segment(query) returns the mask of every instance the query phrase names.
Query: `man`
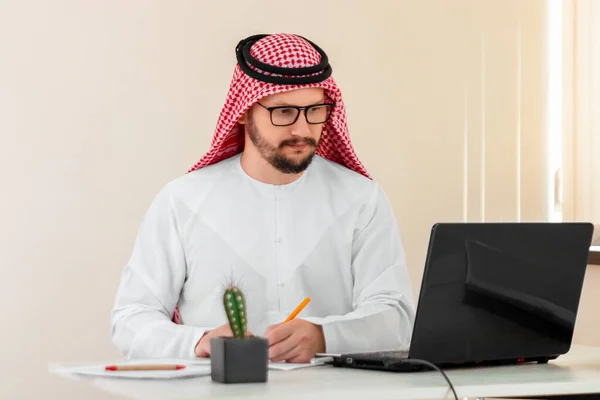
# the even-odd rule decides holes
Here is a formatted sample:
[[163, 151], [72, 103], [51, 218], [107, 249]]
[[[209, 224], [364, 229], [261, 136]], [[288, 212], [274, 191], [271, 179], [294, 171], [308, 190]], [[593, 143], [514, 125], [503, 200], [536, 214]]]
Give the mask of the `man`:
[[[112, 316], [112, 339], [128, 358], [210, 356], [210, 338], [232, 335], [221, 303], [224, 286], [232, 280], [240, 285], [247, 298], [248, 334], [265, 336], [269, 341], [270, 361], [307, 362], [318, 352], [372, 351], [407, 348], [415, 315], [403, 249], [393, 212], [385, 194], [369, 176], [353, 150], [348, 133], [344, 104], [325, 53], [315, 44], [297, 35], [254, 35], [237, 44], [237, 62], [226, 102], [220, 116], [210, 150], [189, 172], [166, 185], [155, 198], [142, 223], [131, 258], [124, 271]], [[293, 321], [281, 323], [306, 296], [312, 300]]]

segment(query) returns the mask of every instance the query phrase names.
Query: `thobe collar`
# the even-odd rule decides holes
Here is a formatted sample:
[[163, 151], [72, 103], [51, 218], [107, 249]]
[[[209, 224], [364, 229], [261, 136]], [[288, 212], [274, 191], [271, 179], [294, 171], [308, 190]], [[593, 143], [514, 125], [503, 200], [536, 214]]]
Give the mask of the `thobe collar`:
[[232, 158], [236, 172], [241, 176], [243, 180], [248, 182], [253, 188], [266, 195], [272, 195], [274, 191], [278, 191], [286, 193], [291, 193], [303, 186], [310, 177], [315, 162], [319, 162], [318, 157], [316, 154], [311, 163], [298, 179], [292, 182], [285, 184], [273, 184], [262, 182], [248, 175], [241, 165], [241, 153]]

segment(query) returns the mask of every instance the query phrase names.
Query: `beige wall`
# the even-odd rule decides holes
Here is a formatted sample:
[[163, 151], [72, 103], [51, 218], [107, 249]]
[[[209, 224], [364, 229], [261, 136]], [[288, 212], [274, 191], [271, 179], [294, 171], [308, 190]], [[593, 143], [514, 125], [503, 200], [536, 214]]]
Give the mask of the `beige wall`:
[[109, 314], [121, 271], [128, 258], [141, 217], [158, 189], [167, 181], [185, 172], [206, 150], [231, 77], [236, 41], [252, 33], [286, 31], [302, 34], [316, 41], [330, 54], [335, 76], [344, 91], [353, 141], [361, 159], [390, 196], [402, 230], [414, 287], [418, 294], [429, 230], [435, 221], [478, 220], [542, 220], [546, 218], [544, 95], [544, 0], [453, 0], [305, 1], [295, 6], [279, 1], [52, 1], [0, 1], [0, 170], [3, 193], [0, 205], [2, 270], [0, 295], [6, 316], [0, 336], [4, 363], [0, 367], [0, 389], [5, 398], [30, 398], [51, 393], [53, 398], [106, 399], [106, 393], [88, 392], [85, 385], [47, 375], [47, 362], [102, 360], [119, 356], [109, 340]]

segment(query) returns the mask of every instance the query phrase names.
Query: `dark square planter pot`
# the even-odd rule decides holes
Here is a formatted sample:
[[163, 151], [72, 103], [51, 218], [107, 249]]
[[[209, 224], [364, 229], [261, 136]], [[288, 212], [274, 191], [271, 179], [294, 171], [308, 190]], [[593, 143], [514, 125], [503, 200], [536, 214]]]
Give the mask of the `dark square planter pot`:
[[242, 339], [229, 337], [217, 337], [211, 339], [211, 376], [213, 381], [224, 383], [239, 383], [266, 382], [268, 378], [268, 339], [260, 337], [251, 337]]

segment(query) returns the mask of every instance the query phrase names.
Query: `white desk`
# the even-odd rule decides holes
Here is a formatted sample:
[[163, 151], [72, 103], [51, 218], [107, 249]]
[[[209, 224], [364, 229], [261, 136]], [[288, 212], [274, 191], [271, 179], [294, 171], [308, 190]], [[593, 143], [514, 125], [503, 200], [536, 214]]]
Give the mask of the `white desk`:
[[[451, 398], [452, 394], [442, 376], [436, 372], [394, 373], [362, 370], [340, 369], [328, 365], [292, 371], [269, 371], [269, 382], [261, 384], [219, 384], [206, 377], [168, 381], [137, 381], [113, 379], [90, 379], [90, 384], [99, 389], [113, 393], [117, 398], [146, 400], [227, 399], [275, 399], [279, 400], [312, 399], [374, 399], [434, 399]], [[600, 348], [594, 347], [573, 346], [572, 350], [566, 355], [545, 365], [526, 365], [446, 370], [460, 398], [493, 397], [522, 397], [586, 394], [600, 394]]]

